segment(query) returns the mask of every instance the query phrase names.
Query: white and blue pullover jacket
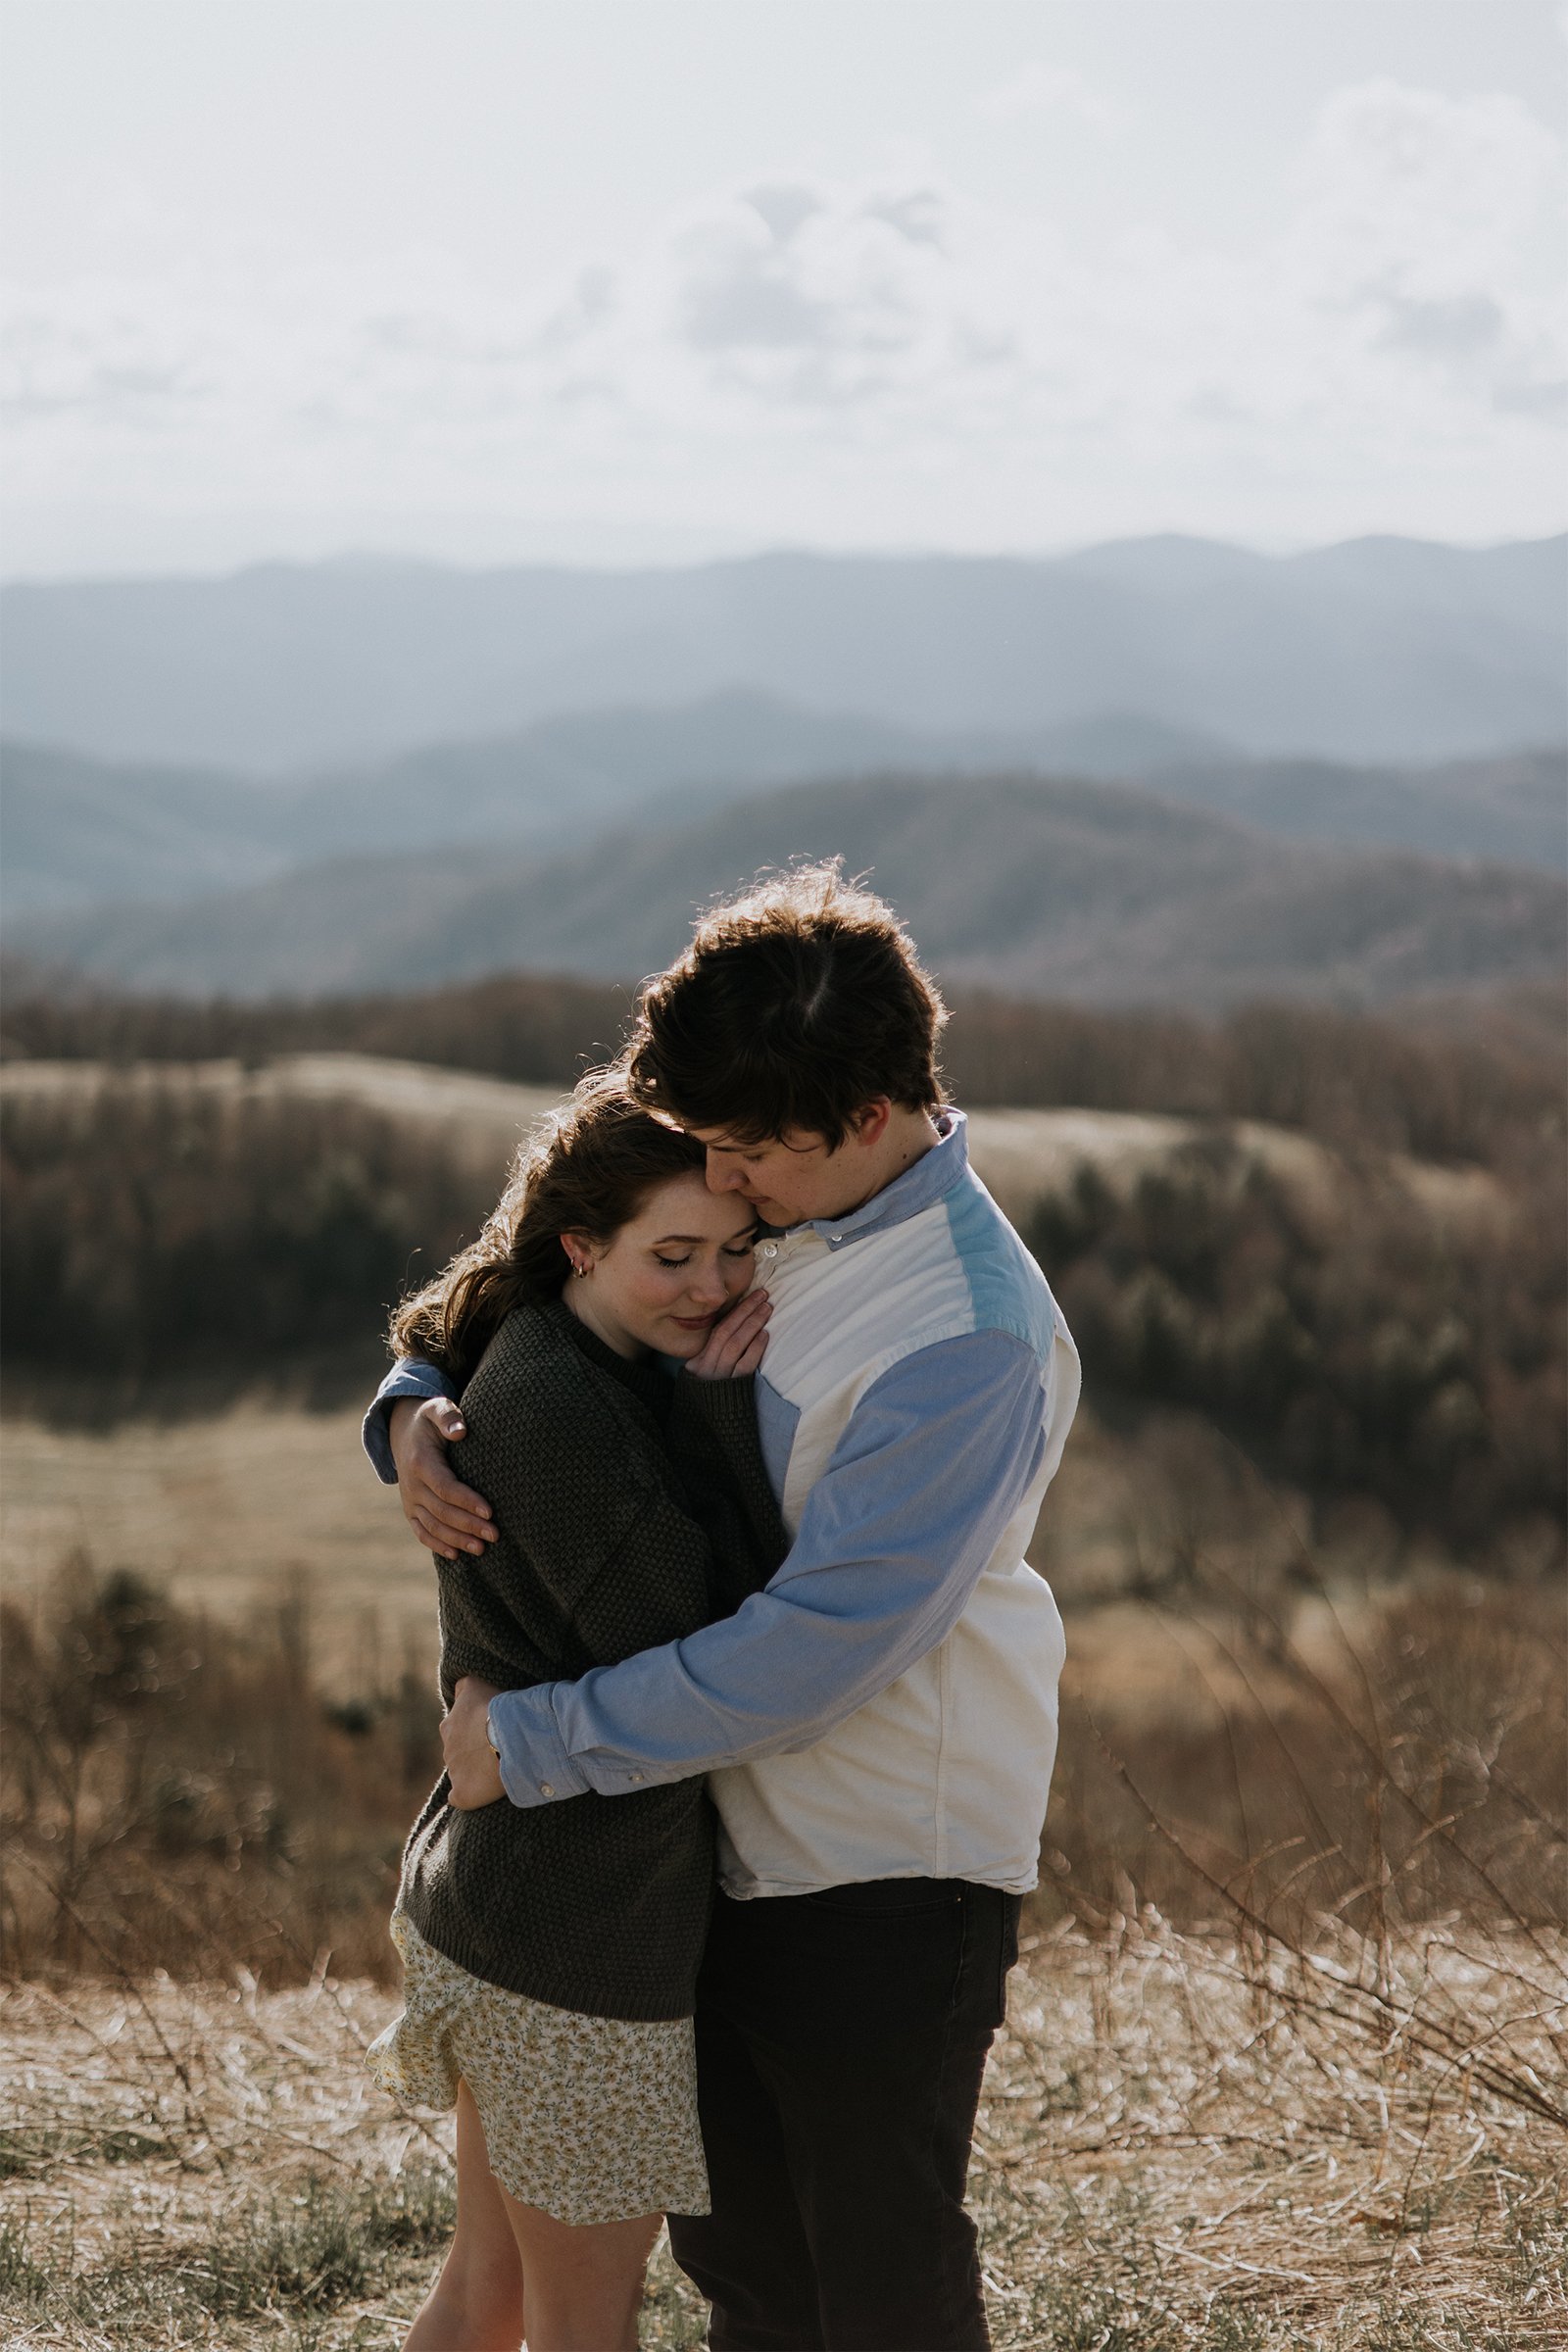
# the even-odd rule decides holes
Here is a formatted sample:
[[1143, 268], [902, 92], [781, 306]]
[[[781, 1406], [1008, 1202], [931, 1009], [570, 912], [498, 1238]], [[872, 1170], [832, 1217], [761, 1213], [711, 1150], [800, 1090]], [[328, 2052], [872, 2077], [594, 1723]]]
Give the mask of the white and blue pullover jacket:
[[[735, 1614], [681, 1641], [565, 1683], [503, 1694], [489, 1711], [508, 1795], [527, 1806], [594, 1790], [606, 1795], [705, 1773], [721, 1821], [720, 1880], [732, 1896], [789, 1894], [881, 1877], [958, 1877], [1022, 1892], [1033, 1886], [1055, 1746], [1063, 1632], [1051, 1590], [1023, 1558], [1045, 1492], [1058, 1464], [1080, 1392], [1078, 1353], [1040, 1269], [968, 1165], [963, 1114], [946, 1112], [941, 1142], [855, 1214], [807, 1224], [759, 1243], [759, 1274], [774, 1300], [766, 1355], [757, 1383], [762, 1446], [793, 1545], [778, 1573]], [[434, 1367], [412, 1358], [387, 1377], [367, 1424], [367, 1445], [383, 1478], [393, 1476], [382, 1408], [397, 1396], [442, 1394], [448, 1387]]]

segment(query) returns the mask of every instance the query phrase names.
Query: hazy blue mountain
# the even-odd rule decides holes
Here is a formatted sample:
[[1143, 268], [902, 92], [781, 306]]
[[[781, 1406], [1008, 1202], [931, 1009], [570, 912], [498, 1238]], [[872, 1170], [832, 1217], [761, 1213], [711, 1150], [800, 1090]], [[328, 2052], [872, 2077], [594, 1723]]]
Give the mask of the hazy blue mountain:
[[106, 909], [14, 926], [17, 949], [144, 989], [251, 994], [423, 985], [512, 967], [629, 977], [659, 966], [680, 946], [696, 906], [770, 862], [834, 853], [871, 875], [909, 919], [929, 958], [948, 978], [1098, 1003], [1157, 1002], [1208, 1006], [1263, 995], [1304, 995], [1370, 1004], [1407, 993], [1471, 989], [1559, 972], [1566, 945], [1561, 878], [1512, 867], [1284, 841], [1231, 819], [1124, 785], [1004, 776], [873, 779], [760, 794], [656, 833], [621, 830], [562, 857], [528, 860], [482, 849], [333, 861], [183, 907]]
[[1131, 541], [1053, 560], [773, 555], [678, 570], [582, 571], [545, 567], [467, 571], [387, 562], [258, 566], [225, 578], [14, 584], [3, 591], [0, 662], [7, 727], [16, 735], [115, 758], [278, 770], [378, 760], [430, 742], [505, 736], [556, 712], [632, 705], [677, 706], [740, 688], [921, 732], [1018, 738], [1131, 711], [1164, 726], [1220, 737], [1251, 753], [1382, 761], [1454, 758], [1562, 739], [1564, 538], [1476, 551], [1396, 540], [1364, 540], [1296, 558], [1268, 558], [1200, 540]]
[[[313, 859], [476, 842], [561, 848], [625, 814], [681, 792], [696, 806], [781, 781], [886, 768], [950, 765], [959, 751], [872, 719], [811, 711], [762, 696], [736, 693], [674, 710], [637, 709], [564, 714], [501, 739], [431, 746], [366, 767], [276, 781], [210, 770], [120, 765], [16, 741], [0, 747], [4, 799], [0, 905], [8, 913], [80, 906], [102, 899], [178, 899], [261, 879]], [[1110, 723], [1104, 747], [1113, 752], [1139, 741], [1172, 756], [1205, 752], [1201, 739], [1133, 721]]]
[[245, 884], [299, 861], [288, 837], [287, 812], [274, 790], [222, 772], [161, 766], [112, 765], [73, 753], [8, 742], [0, 758], [0, 903], [6, 913], [80, 906], [101, 900], [166, 899]]
[[430, 747], [373, 767], [275, 783], [208, 770], [117, 766], [25, 744], [5, 746], [0, 908], [8, 916], [84, 906], [100, 901], [177, 900], [242, 886], [325, 858], [382, 856], [426, 846], [510, 845], [542, 855], [578, 845], [613, 821], [662, 826], [777, 784], [879, 774], [1047, 772], [1152, 778], [1163, 795], [1233, 814], [1290, 838], [1384, 844], [1560, 868], [1568, 858], [1568, 754], [1542, 752], [1418, 770], [1247, 760], [1206, 739], [1126, 713], [1010, 739], [974, 733], [922, 736], [855, 714], [827, 714], [738, 692], [676, 710], [626, 710], [557, 716], [503, 740]]
[[559, 714], [506, 738], [429, 746], [367, 767], [278, 780], [209, 769], [114, 763], [15, 740], [1, 745], [0, 912], [52, 911], [104, 900], [174, 900], [260, 880], [314, 859], [476, 841], [562, 848], [623, 814], [653, 813], [656, 803], [696, 810], [770, 784], [887, 771], [922, 772], [1028, 761], [1082, 772], [1128, 776], [1179, 760], [1222, 767], [1231, 754], [1219, 740], [1128, 714], [1113, 714], [1015, 743], [983, 734], [927, 736], [853, 713], [825, 713], [754, 693], [733, 692], [675, 709], [642, 708]]
[[1159, 792], [1196, 806], [1229, 813], [1284, 837], [1343, 844], [1379, 843], [1445, 857], [1485, 858], [1559, 870], [1568, 867], [1568, 751], [1539, 750], [1485, 760], [1446, 762], [1425, 768], [1352, 767], [1309, 760], [1179, 762], [1159, 768]]
[[[755, 692], [735, 690], [677, 707], [650, 706], [581, 710], [548, 717], [510, 737], [431, 746], [368, 767], [319, 776], [297, 788], [298, 841], [318, 849], [392, 848], [460, 839], [563, 846], [619, 815], [638, 815], [681, 795], [704, 806], [769, 785], [898, 768], [946, 768], [969, 748], [852, 712], [824, 712]], [[1168, 739], [1167, 757], [1203, 756], [1198, 740], [1151, 727], [1150, 741]]]

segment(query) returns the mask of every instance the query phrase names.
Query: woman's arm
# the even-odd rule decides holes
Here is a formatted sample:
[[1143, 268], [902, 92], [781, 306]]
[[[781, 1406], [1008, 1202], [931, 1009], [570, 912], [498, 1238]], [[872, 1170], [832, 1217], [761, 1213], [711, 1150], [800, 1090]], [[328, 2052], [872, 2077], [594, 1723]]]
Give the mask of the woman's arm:
[[[484, 1370], [463, 1397], [469, 1434], [455, 1452], [454, 1467], [492, 1498], [498, 1539], [479, 1558], [458, 1561], [449, 1581], [497, 1593], [520, 1626], [548, 1651], [574, 1650], [582, 1672], [690, 1633], [745, 1596], [725, 1597], [738, 1555], [747, 1592], [765, 1582], [787, 1547], [761, 1463], [749, 1393], [706, 1409], [702, 1399], [680, 1415], [688, 1462], [705, 1449], [710, 1468], [689, 1482], [711, 1492], [716, 1530], [708, 1526], [680, 1470], [648, 1425], [626, 1417], [589, 1375], [560, 1391]], [[726, 1409], [739, 1417], [755, 1467], [751, 1479], [717, 1463], [716, 1439], [704, 1420]], [[733, 1498], [738, 1482], [749, 1489], [744, 1507]]]
[[761, 1589], [785, 1555], [789, 1543], [760, 1446], [755, 1376], [765, 1354], [771, 1304], [765, 1288], [758, 1288], [741, 1299], [710, 1334], [701, 1350], [675, 1377], [665, 1436], [667, 1446], [714, 1551], [714, 1615], [732, 1613], [751, 1592]]
[[[579, 1563], [549, 1544], [522, 1551], [516, 1538], [529, 1517], [525, 1506], [514, 1519], [503, 1499], [497, 1541], [481, 1559], [439, 1564], [443, 1606], [443, 1693], [448, 1710], [441, 1733], [452, 1805], [459, 1810], [479, 1809], [503, 1796], [498, 1758], [489, 1742], [487, 1712], [491, 1697], [517, 1684], [517, 1667], [503, 1652], [485, 1649], [486, 1595], [533, 1573], [547, 1589], [595, 1665], [617, 1663], [653, 1642], [676, 1641], [764, 1585], [788, 1547], [758, 1450], [760, 1497], [746, 1478], [727, 1482], [735, 1499], [726, 1507], [721, 1481], [710, 1479], [708, 1509], [715, 1521], [728, 1523], [728, 1538], [719, 1540], [671, 1494], [655, 1488], [627, 1526], [621, 1540], [586, 1577]], [[710, 1605], [696, 1612], [675, 1603], [682, 1568], [697, 1567]], [[446, 1647], [449, 1605], [452, 1613], [453, 1648]], [[664, 1625], [659, 1627], [661, 1595], [666, 1604]]]
[[715, 1615], [731, 1613], [752, 1592], [762, 1589], [787, 1554], [788, 1539], [760, 1447], [754, 1377], [704, 1380], [684, 1370], [676, 1378], [665, 1439], [697, 1516], [710, 1539], [713, 1552], [712, 1587]]
[[475, 1677], [507, 1687], [516, 1680], [524, 1686], [536, 1678], [540, 1663], [508, 1602], [505, 1580], [510, 1563], [504, 1554], [487, 1553], [483, 1568], [468, 1561], [436, 1561], [440, 1652], [440, 1688], [445, 1706], [452, 1707], [456, 1687], [465, 1678]]

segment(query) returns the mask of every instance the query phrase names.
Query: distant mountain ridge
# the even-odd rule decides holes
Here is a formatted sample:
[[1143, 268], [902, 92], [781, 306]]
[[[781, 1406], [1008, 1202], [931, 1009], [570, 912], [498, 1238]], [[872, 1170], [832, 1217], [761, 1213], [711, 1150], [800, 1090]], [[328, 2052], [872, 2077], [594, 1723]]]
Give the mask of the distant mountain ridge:
[[1557, 868], [1568, 865], [1568, 754], [1542, 752], [1418, 770], [1247, 760], [1219, 742], [1124, 713], [1010, 739], [984, 733], [922, 735], [855, 713], [824, 713], [738, 692], [678, 709], [620, 710], [562, 715], [501, 740], [427, 747], [373, 768], [272, 782], [213, 770], [115, 765], [17, 742], [0, 748], [4, 808], [0, 906], [7, 916], [61, 912], [107, 900], [175, 901], [262, 882], [323, 858], [495, 843], [545, 855], [566, 849], [615, 821], [660, 826], [781, 784], [891, 774], [983, 774], [1019, 770], [1151, 780], [1162, 794], [1297, 839], [1371, 843]]
[[5, 857], [0, 868], [0, 906], [6, 913], [56, 910], [109, 897], [175, 900], [226, 885], [241, 886], [322, 857], [478, 841], [560, 848], [622, 814], [662, 816], [659, 803], [710, 806], [766, 785], [898, 769], [916, 773], [1024, 763], [1121, 777], [1183, 760], [1202, 768], [1235, 757], [1221, 740], [1116, 712], [1016, 743], [984, 734], [929, 736], [852, 712], [821, 712], [739, 690], [674, 708], [623, 708], [558, 714], [509, 737], [425, 746], [373, 766], [276, 779], [171, 764], [106, 762], [76, 752], [13, 740], [0, 742]]
[[770, 863], [838, 854], [894, 901], [946, 979], [1102, 1004], [1166, 1003], [1207, 1009], [1266, 995], [1374, 1004], [1410, 994], [1480, 989], [1560, 973], [1568, 945], [1561, 876], [1502, 865], [1281, 840], [1227, 816], [1105, 781], [1004, 777], [880, 777], [760, 793], [650, 833], [623, 828], [561, 856], [525, 858], [479, 847], [335, 860], [179, 907], [105, 907], [13, 926], [13, 945], [30, 956], [141, 989], [241, 995], [413, 988], [512, 968], [621, 977], [659, 967], [681, 946], [696, 907]]
[[0, 592], [0, 686], [9, 732], [109, 759], [275, 770], [386, 760], [430, 742], [506, 735], [564, 710], [695, 702], [739, 688], [916, 731], [1017, 737], [1119, 712], [1231, 741], [1250, 755], [1387, 761], [1446, 760], [1564, 738], [1561, 622], [1568, 538], [1467, 550], [1415, 541], [1367, 539], [1284, 559], [1194, 539], [1128, 541], [1051, 560], [775, 555], [668, 571], [594, 572], [542, 567], [467, 572], [415, 564], [261, 565], [222, 579], [12, 584]]

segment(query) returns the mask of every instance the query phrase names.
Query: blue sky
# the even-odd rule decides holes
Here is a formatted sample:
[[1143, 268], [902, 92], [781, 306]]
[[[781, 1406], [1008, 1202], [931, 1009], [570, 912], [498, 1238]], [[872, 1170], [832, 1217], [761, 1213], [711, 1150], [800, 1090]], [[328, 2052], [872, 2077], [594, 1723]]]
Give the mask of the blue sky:
[[1381, 529], [1482, 542], [1563, 527], [1565, 13], [1547, 0], [9, 0], [5, 23], [6, 570], [24, 574], [204, 568], [367, 548], [463, 561], [674, 562], [773, 544], [1031, 552], [1168, 528], [1292, 547]]

